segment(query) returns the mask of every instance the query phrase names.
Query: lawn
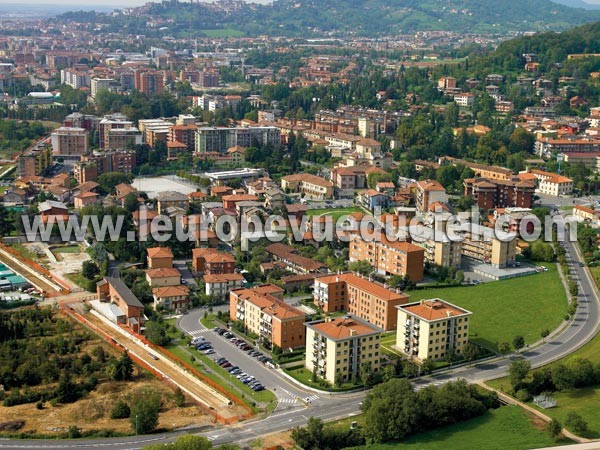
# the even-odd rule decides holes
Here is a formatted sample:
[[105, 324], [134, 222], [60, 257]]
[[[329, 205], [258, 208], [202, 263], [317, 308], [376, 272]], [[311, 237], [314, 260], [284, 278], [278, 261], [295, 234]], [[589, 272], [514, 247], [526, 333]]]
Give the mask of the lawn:
[[199, 30], [208, 37], [213, 38], [238, 37], [244, 36], [244, 33], [241, 31], [229, 28], [224, 29], [211, 29]]
[[308, 216], [329, 215], [336, 221], [342, 216], [352, 214], [352, 213], [363, 212], [362, 208], [356, 207], [352, 207], [348, 208], [332, 208], [316, 209], [308, 210], [307, 213]]
[[[418, 434], [405, 439], [402, 443], [393, 443], [364, 446], [359, 449], [382, 450], [400, 449], [449, 450], [475, 449], [482, 450], [520, 450], [560, 445], [565, 445], [566, 441], [557, 443], [542, 429], [543, 425], [533, 422], [521, 408], [513, 406], [505, 406], [468, 421], [439, 429]], [[357, 420], [360, 424], [360, 418], [353, 418]]]
[[549, 271], [524, 277], [495, 282], [485, 283], [475, 286], [467, 286], [450, 288], [415, 290], [410, 292], [410, 301], [418, 301], [422, 299], [441, 298], [473, 312], [470, 328], [470, 337], [473, 342], [495, 351], [499, 342], [511, 342], [514, 336], [522, 335], [528, 345], [541, 339], [540, 335], [543, 329], [553, 330], [558, 327], [563, 321], [567, 311], [567, 298], [555, 265], [546, 263]]
[[286, 373], [304, 385], [323, 390], [335, 392], [341, 392], [365, 387], [361, 384], [344, 383], [341, 387], [332, 387], [328, 385], [321, 384], [322, 380], [321, 378], [316, 382], [312, 382], [313, 376], [312, 372], [307, 369], [302, 365], [287, 368], [285, 371]]

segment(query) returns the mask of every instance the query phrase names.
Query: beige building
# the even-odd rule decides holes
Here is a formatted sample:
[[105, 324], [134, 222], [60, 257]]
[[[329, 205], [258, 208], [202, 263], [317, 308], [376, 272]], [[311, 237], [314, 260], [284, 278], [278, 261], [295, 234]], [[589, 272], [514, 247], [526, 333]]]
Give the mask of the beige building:
[[380, 340], [382, 329], [351, 315], [337, 318], [327, 317], [323, 319], [306, 323], [306, 346], [305, 367], [310, 371], [316, 370], [318, 376], [333, 384], [338, 380], [347, 382], [360, 380], [361, 367], [366, 364], [370, 366], [370, 372], [379, 372], [381, 367], [380, 346]]
[[54, 156], [61, 157], [68, 159], [79, 159], [88, 153], [88, 131], [82, 128], [70, 127], [60, 127], [52, 132], [51, 139]]
[[425, 261], [437, 265], [445, 267], [453, 267], [460, 268], [462, 259], [462, 243], [452, 241], [446, 238], [440, 239], [442, 240], [429, 239], [422, 242], [415, 242], [415, 244], [421, 247], [425, 250]]
[[155, 269], [151, 269], [146, 271], [146, 279], [148, 282], [149, 286], [153, 288], [158, 287], [173, 286], [177, 286], [181, 284], [181, 274], [179, 270], [175, 268], [159, 268]]
[[464, 348], [468, 341], [468, 331], [471, 312], [439, 299], [432, 299], [398, 306], [398, 328], [396, 340], [396, 348], [411, 358], [421, 361], [428, 359], [439, 360], [445, 358], [448, 352], [453, 352], [457, 355], [461, 355]]
[[426, 180], [417, 182], [416, 187], [416, 197], [415, 201], [418, 212], [428, 212], [431, 204], [438, 203], [445, 204], [448, 200], [445, 188], [438, 182], [434, 180]]
[[282, 177], [281, 182], [281, 186], [282, 190], [290, 192], [298, 192], [311, 199], [329, 199], [333, 198], [334, 190], [333, 183], [321, 177], [315, 175], [302, 173], [304, 174], [295, 174]]
[[501, 231], [496, 231], [492, 228], [487, 227], [476, 224], [469, 224], [462, 233], [464, 234], [464, 239], [461, 244], [461, 252], [463, 257], [468, 257], [489, 264], [495, 268], [503, 268], [513, 265], [516, 260], [516, 255], [517, 239]]

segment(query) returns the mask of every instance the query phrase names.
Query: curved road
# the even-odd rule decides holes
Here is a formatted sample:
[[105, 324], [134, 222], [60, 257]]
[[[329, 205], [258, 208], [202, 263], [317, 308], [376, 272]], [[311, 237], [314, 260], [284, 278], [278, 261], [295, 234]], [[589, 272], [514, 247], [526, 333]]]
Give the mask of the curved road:
[[[333, 395], [321, 393], [309, 404], [297, 402], [286, 407], [279, 407], [268, 418], [246, 421], [227, 428], [224, 427], [201, 433], [216, 444], [249, 440], [262, 435], [285, 430], [305, 424], [309, 417], [319, 417], [325, 420], [347, 417], [359, 413], [360, 403], [365, 394], [361, 393], [342, 395]], [[579, 283], [579, 307], [574, 319], [562, 332], [537, 348], [523, 352], [521, 355], [529, 360], [533, 367], [541, 366], [561, 358], [571, 353], [594, 337], [600, 328], [600, 302], [594, 283], [586, 269], [580, 265], [582, 261], [573, 243], [565, 242], [569, 266], [574, 279]], [[0, 440], [0, 448], [21, 449], [89, 449], [108, 448], [116, 450], [137, 449], [152, 443], [172, 441], [179, 433], [119, 438], [80, 440], [48, 440], [44, 441]], [[414, 382], [417, 389], [429, 384], [439, 384], [459, 378], [464, 378], [472, 382], [497, 378], [506, 374], [511, 361], [516, 355], [510, 355], [485, 362], [448, 371], [444, 373], [419, 379]], [[269, 374], [258, 371], [255, 364], [248, 371], [266, 384], [268, 388], [273, 389], [280, 400], [297, 396], [314, 396], [315, 394], [293, 384], [271, 370], [265, 369]], [[203, 330], [192, 318], [197, 316], [190, 314], [181, 319], [180, 325], [185, 331]], [[212, 333], [205, 336], [216, 345], [219, 337]], [[247, 355], [237, 352], [236, 364], [243, 364], [243, 358]], [[238, 351], [231, 346], [232, 351]]]

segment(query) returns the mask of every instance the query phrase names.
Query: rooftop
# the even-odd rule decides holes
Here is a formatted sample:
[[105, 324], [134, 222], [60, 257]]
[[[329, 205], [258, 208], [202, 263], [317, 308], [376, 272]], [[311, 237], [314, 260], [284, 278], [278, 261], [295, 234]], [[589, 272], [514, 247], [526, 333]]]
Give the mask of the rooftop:
[[435, 298], [437, 299], [421, 300], [420, 302], [397, 306], [398, 309], [403, 310], [414, 316], [415, 316], [424, 321], [433, 321], [462, 316], [467, 316], [472, 314], [471, 312], [458, 307], [443, 300]]
[[306, 327], [311, 329], [327, 338], [335, 341], [340, 340], [344, 340], [349, 338], [379, 334], [384, 330], [371, 324], [352, 315], [342, 317], [326, 318], [321, 320], [305, 323]]

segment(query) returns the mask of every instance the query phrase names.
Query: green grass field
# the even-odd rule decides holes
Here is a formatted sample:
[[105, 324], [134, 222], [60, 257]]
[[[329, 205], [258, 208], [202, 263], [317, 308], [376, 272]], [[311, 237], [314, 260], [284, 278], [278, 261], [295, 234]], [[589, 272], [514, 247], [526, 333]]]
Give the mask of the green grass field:
[[244, 36], [244, 33], [238, 30], [229, 28], [225, 29], [213, 29], [199, 30], [208, 37], [214, 38], [235, 37], [239, 37]]
[[71, 246], [57, 247], [52, 248], [52, 252], [56, 254], [57, 253], [66, 253], [70, 254], [81, 253], [81, 248], [77, 245], [69, 245]]
[[[542, 429], [543, 425], [533, 422], [525, 412], [518, 407], [506, 406], [498, 409], [492, 410], [481, 416], [462, 423], [423, 433], [412, 436], [400, 443], [393, 443], [364, 446], [359, 449], [380, 450], [403, 449], [426, 450], [461, 450], [466, 449], [489, 450], [522, 450], [549, 446], [564, 445], [566, 441], [557, 443]], [[356, 420], [360, 426], [362, 419], [361, 415], [346, 420], [340, 424], [336, 423], [334, 426], [349, 426], [349, 421]]]
[[471, 340], [495, 351], [499, 342], [511, 342], [514, 336], [522, 335], [528, 345], [541, 339], [540, 335], [543, 329], [553, 330], [561, 324], [567, 312], [567, 297], [554, 264], [545, 264], [550, 270], [546, 272], [524, 277], [463, 287], [417, 290], [410, 292], [410, 301], [417, 301], [423, 299], [440, 298], [472, 311], [473, 315], [470, 327]]
[[357, 207], [349, 207], [351, 208], [325, 209], [313, 209], [307, 211], [307, 215], [311, 216], [328, 215], [332, 216], [334, 220], [338, 220], [342, 216], [347, 215], [358, 212], [363, 212], [361, 208]]

